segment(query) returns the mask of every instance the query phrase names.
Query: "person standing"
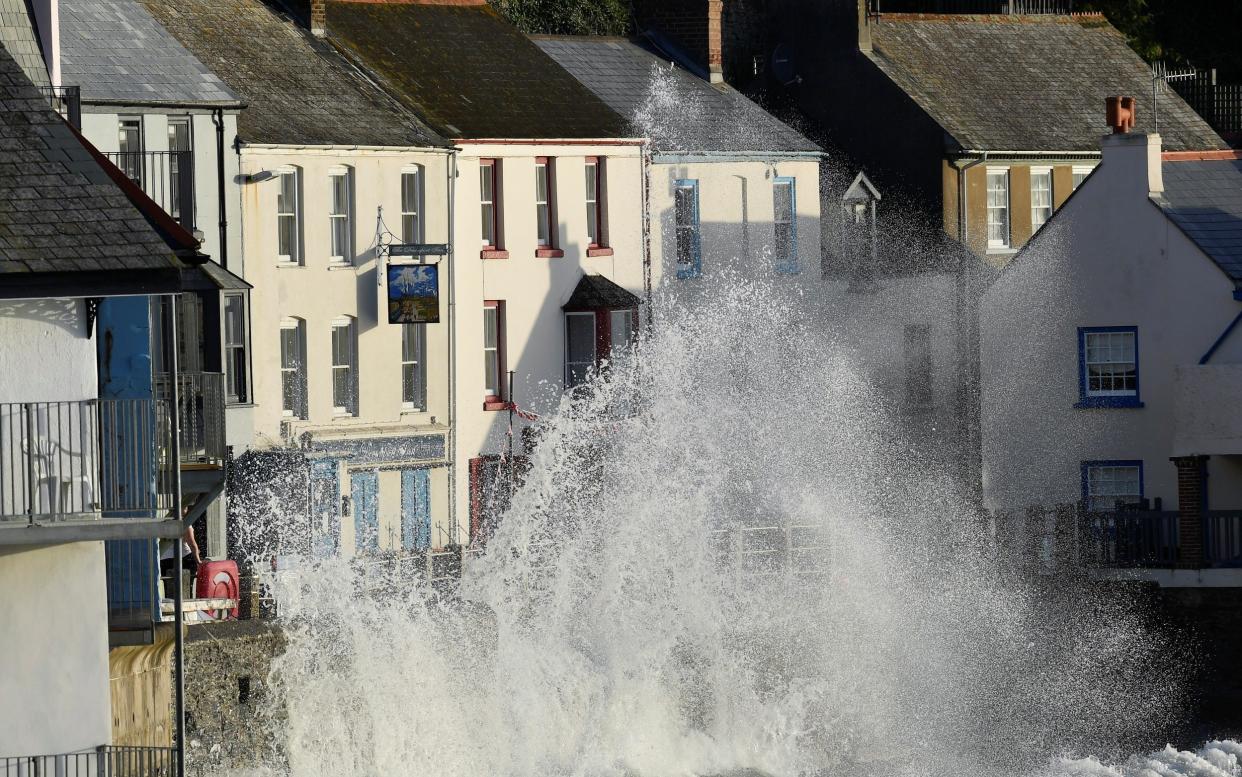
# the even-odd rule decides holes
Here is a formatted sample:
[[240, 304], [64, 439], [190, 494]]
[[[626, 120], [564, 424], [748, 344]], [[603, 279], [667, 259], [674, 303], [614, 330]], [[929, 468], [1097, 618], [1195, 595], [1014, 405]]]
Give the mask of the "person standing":
[[179, 546], [183, 561], [182, 564], [183, 570], [188, 570], [193, 578], [201, 561], [201, 554], [192, 527], [187, 527], [182, 537], [176, 540], [161, 540], [160, 576], [165, 579], [165, 598], [175, 598], [181, 582], [176, 575], [176, 558], [174, 554]]

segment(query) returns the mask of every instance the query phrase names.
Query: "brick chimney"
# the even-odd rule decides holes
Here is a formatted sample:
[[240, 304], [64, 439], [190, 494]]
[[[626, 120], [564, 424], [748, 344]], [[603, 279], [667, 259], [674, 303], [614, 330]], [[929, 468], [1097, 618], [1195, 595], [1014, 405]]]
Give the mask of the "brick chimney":
[[312, 33], [317, 36], [322, 37], [326, 34], [326, 4], [327, 0], [310, 0], [310, 25]]
[[707, 57], [710, 83], [720, 83], [724, 82], [723, 71], [722, 40], [722, 20], [723, 0], [708, 0], [707, 7]]
[[1155, 133], [1132, 133], [1137, 109], [1135, 98], [1117, 96], [1106, 98], [1106, 122], [1112, 131], [1101, 139], [1101, 164], [1107, 168], [1123, 188], [1118, 191], [1142, 190], [1147, 196], [1163, 192], [1161, 147], [1162, 143], [1160, 135]]

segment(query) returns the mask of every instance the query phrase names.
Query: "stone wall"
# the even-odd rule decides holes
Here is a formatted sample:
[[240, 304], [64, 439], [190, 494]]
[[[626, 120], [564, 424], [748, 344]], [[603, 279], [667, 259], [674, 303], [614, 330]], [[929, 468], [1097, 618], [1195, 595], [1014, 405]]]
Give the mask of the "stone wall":
[[186, 668], [187, 771], [193, 775], [208, 775], [241, 769], [275, 765], [283, 761], [278, 734], [284, 730], [284, 718], [279, 705], [272, 703], [268, 681], [272, 660], [283, 652], [286, 643], [283, 632], [273, 622], [261, 620], [242, 620], [192, 626], [189, 630], [185, 644]]

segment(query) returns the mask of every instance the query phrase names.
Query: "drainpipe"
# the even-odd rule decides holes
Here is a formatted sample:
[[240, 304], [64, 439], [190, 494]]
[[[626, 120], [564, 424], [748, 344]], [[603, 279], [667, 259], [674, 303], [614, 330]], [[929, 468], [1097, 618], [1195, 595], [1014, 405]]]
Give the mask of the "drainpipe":
[[185, 745], [184, 654], [183, 615], [182, 608], [184, 596], [182, 536], [185, 528], [181, 522], [183, 498], [180, 463], [180, 379], [178, 359], [178, 295], [169, 295], [169, 337], [163, 345], [169, 350], [166, 356], [170, 379], [170, 406], [167, 411], [169, 415], [172, 447], [171, 456], [174, 473], [174, 489], [173, 516], [178, 530], [174, 544], [176, 591], [174, 599], [174, 669], [175, 673], [174, 702], [176, 741], [175, 755], [176, 777], [185, 777]]
[[651, 211], [650, 207], [651, 177], [650, 148], [648, 144], [644, 142], [640, 156], [640, 162], [642, 170], [642, 184], [643, 188], [642, 199], [643, 257], [644, 292], [646, 300], [648, 328], [653, 325], [652, 296], [653, 298], [652, 279], [651, 233]]
[[454, 209], [458, 148], [449, 149], [446, 167], [447, 187], [447, 240], [449, 248], [448, 259], [448, 351], [448, 386], [449, 494], [449, 526], [452, 544], [457, 544], [458, 536], [457, 505], [457, 439], [456, 352], [455, 253]]
[[224, 148], [224, 128], [223, 109], [218, 108], [213, 111], [212, 120], [216, 128], [218, 209], [219, 221], [219, 248], [217, 252], [221, 268], [228, 269], [228, 263], [227, 222], [225, 189]]

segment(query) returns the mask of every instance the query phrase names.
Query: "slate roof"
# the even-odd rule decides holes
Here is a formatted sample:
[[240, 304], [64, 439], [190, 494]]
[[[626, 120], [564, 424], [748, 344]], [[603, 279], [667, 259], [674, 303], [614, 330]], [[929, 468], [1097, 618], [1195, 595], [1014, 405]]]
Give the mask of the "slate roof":
[[144, 7], [184, 45], [225, 79], [229, 87], [244, 99], [248, 106], [239, 114], [239, 134], [244, 142], [300, 145], [442, 146], [446, 143], [408, 111], [364, 78], [328, 43], [317, 38], [277, 6], [263, 0], [142, 0]]
[[59, 0], [62, 83], [80, 85], [83, 101], [116, 104], [151, 102], [190, 103], [236, 103], [239, 99], [222, 81], [159, 24], [137, 0]]
[[625, 121], [482, 0], [447, 4], [348, 2], [334, 0], [327, 3], [327, 33], [354, 53], [365, 66], [376, 73], [445, 137], [460, 139], [594, 139], [631, 137]]
[[61, 117], [54, 112], [5, 49], [0, 46], [0, 290], [19, 276], [32, 273], [79, 273], [105, 271], [174, 271], [182, 267], [165, 242], [108, 176]]
[[640, 298], [602, 275], [596, 274], [586, 274], [581, 279], [567, 302], [561, 307], [564, 311], [637, 308], [641, 302]]
[[654, 147], [663, 151], [765, 152], [820, 152], [820, 148], [728, 85], [713, 85], [657, 53], [646, 40], [603, 37], [532, 36], [532, 41], [608, 105], [631, 122], [631, 135], [651, 138]]
[[[1106, 132], [1104, 99], [1111, 95], [1131, 95], [1139, 101], [1135, 132], [1152, 131], [1150, 69], [1102, 15], [982, 16], [914, 14], [884, 14], [871, 25], [873, 48], [869, 58], [949, 134], [961, 149], [1020, 151], [1090, 151], [1098, 148], [1099, 137]], [[1226, 149], [1224, 141], [1170, 88], [1159, 97], [1159, 130], [1167, 150]]]
[[1234, 281], [1242, 284], [1242, 159], [1165, 160], [1162, 164], [1164, 194], [1153, 198], [1173, 222]]
[[31, 17], [28, 12], [25, 0], [0, 0], [0, 44], [5, 47], [31, 81], [40, 86], [48, 86], [50, 82], [47, 70]]

